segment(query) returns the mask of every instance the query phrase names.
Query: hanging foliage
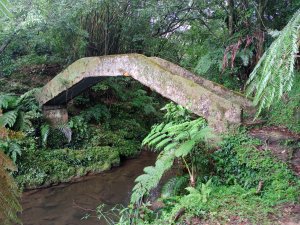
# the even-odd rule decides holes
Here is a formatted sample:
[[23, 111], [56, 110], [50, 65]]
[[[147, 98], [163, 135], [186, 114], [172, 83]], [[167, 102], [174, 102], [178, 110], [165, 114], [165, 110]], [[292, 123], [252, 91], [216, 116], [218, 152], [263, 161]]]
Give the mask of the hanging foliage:
[[293, 85], [294, 77], [294, 71], [296, 58], [299, 50], [300, 38], [300, 10], [298, 10], [287, 25], [280, 33], [276, 40], [271, 45], [261, 58], [252, 72], [248, 81], [247, 95], [255, 94], [254, 103], [258, 108], [258, 112], [258, 116], [263, 108], [269, 108], [274, 101], [280, 99], [284, 93], [290, 91]]

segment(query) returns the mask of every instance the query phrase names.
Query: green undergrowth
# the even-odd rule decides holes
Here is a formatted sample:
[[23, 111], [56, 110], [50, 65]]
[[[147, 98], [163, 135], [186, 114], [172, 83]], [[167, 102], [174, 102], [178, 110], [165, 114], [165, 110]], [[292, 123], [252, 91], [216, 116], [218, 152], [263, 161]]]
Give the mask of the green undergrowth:
[[273, 224], [269, 221], [270, 213], [280, 213], [276, 210], [276, 206], [285, 203], [299, 202], [300, 192], [300, 181], [286, 163], [279, 160], [272, 155], [270, 151], [263, 151], [256, 149], [260, 143], [256, 140], [247, 137], [246, 132], [238, 132], [225, 137], [220, 149], [213, 154], [213, 158], [216, 164], [216, 172], [212, 179], [214, 188], [212, 189], [211, 204], [210, 212], [217, 212], [218, 217], [222, 216], [225, 217], [236, 216], [242, 219], [249, 221], [254, 224]]
[[143, 86], [132, 79], [125, 78], [115, 79], [107, 79], [93, 87], [74, 99], [68, 106], [69, 122], [65, 124], [58, 124], [55, 128], [42, 118], [39, 118], [24, 140], [20, 142], [21, 154], [17, 161], [18, 171], [15, 175], [20, 186], [27, 188], [32, 188], [42, 186], [46, 186], [61, 182], [66, 182], [89, 173], [98, 173], [109, 169], [113, 166], [118, 165], [121, 159], [135, 157], [140, 153], [142, 141], [149, 131], [152, 124], [159, 119], [161, 115], [158, 111], [160, 104], [161, 99], [151, 92], [147, 92]]
[[[140, 147], [141, 143], [138, 141], [138, 137], [146, 132], [144, 128], [140, 126], [134, 119], [130, 120], [120, 121], [112, 119], [108, 124], [98, 125], [86, 123], [81, 117], [76, 116], [70, 119], [70, 123], [73, 127], [72, 140], [69, 144], [64, 134], [57, 129], [53, 129], [49, 135], [46, 147], [39, 147], [33, 137], [30, 144], [25, 144], [22, 152], [22, 156], [17, 163], [19, 170], [16, 176], [18, 183], [23, 187], [32, 188], [56, 183], [69, 181], [73, 178], [77, 178], [85, 175], [89, 173], [98, 173], [109, 169], [113, 166], [118, 165], [121, 157], [135, 157], [140, 151]], [[122, 125], [127, 124], [127, 126], [117, 128], [115, 124]]]
[[[224, 136], [219, 148], [211, 154], [202, 157], [202, 168], [204, 159], [214, 166], [209, 170], [202, 169], [203, 173], [197, 178], [196, 184], [193, 188], [188, 181], [188, 177], [184, 172], [182, 175], [173, 177], [163, 186], [161, 197], [156, 201], [163, 202], [163, 207], [153, 210], [149, 209], [148, 203], [142, 204], [138, 210], [146, 214], [136, 220], [138, 224], [188, 224], [193, 223], [190, 221], [206, 222], [209, 224], [229, 224], [233, 223], [242, 224], [276, 224], [273, 219], [275, 214], [277, 219], [281, 214], [278, 208], [281, 205], [287, 203], [299, 203], [300, 191], [300, 183], [299, 179], [290, 169], [288, 165], [274, 157], [270, 151], [262, 151], [257, 148], [261, 143], [257, 140], [248, 137], [246, 131], [238, 131]], [[123, 213], [119, 224], [126, 224], [126, 217]], [[131, 205], [128, 210], [133, 210]]]
[[[135, 157], [140, 151], [140, 147], [141, 143], [138, 141], [137, 137], [145, 132], [145, 128], [140, 127], [134, 119], [130, 120], [120, 121], [111, 120], [112, 123], [104, 125], [87, 124], [81, 117], [74, 117], [70, 119], [70, 123], [73, 127], [72, 141], [69, 144], [64, 134], [57, 129], [52, 130], [48, 138], [47, 146], [40, 148], [35, 144], [34, 138], [31, 138], [33, 144], [24, 148], [22, 152], [22, 156], [17, 163], [19, 170], [16, 176], [17, 181], [22, 187], [31, 188], [42, 186], [47, 186], [51, 184], [70, 181], [73, 178], [77, 178], [85, 175], [89, 173], [98, 173], [109, 169], [113, 166], [118, 165], [121, 157]], [[114, 127], [114, 123], [122, 125], [127, 123], [127, 126], [118, 129]]]
[[22, 160], [19, 164], [19, 170], [16, 179], [20, 186], [27, 188], [33, 188], [45, 185], [45, 186], [61, 182], [67, 182], [74, 178], [77, 178], [85, 175], [89, 173], [98, 173], [109, 169], [113, 166], [119, 165], [120, 160], [119, 153], [116, 149], [108, 146], [103, 146], [101, 147], [93, 147], [79, 150], [67, 149], [62, 149], [52, 150], [47, 149], [34, 151], [26, 151], [22, 156]]
[[[275, 224], [270, 219], [271, 214], [275, 214], [280, 216], [280, 212], [275, 208], [280, 204], [298, 202], [299, 200], [300, 181], [289, 168], [288, 165], [274, 158], [269, 151], [259, 151], [256, 147], [258, 143], [256, 140], [250, 139], [244, 134], [236, 134], [225, 137], [220, 149], [212, 155], [215, 163], [216, 170], [213, 175], [208, 177], [211, 181], [210, 185], [204, 186], [202, 182], [197, 184], [195, 193], [190, 192], [184, 196], [175, 196], [175, 202], [167, 203], [167, 208], [170, 207], [170, 211], [166, 213], [165, 217], [171, 221], [174, 216], [181, 208], [185, 208], [186, 212], [181, 220], [188, 220], [188, 218], [196, 217], [214, 223], [234, 220], [240, 223], [245, 222], [252, 224]], [[202, 200], [205, 195], [207, 200]], [[260, 190], [259, 186], [260, 182], [262, 185]]]

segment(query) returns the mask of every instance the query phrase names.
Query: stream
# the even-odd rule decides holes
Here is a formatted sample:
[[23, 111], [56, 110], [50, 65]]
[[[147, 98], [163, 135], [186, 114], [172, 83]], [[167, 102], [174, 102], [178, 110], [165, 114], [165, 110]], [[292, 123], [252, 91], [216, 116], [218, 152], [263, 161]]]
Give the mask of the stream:
[[95, 224], [106, 225], [105, 221], [101, 221], [91, 217], [86, 220], [81, 220], [82, 217], [88, 213], [88, 209], [94, 209], [99, 205], [104, 203], [112, 207], [117, 204], [123, 204], [125, 205], [129, 202], [131, 190], [134, 185], [134, 179], [142, 173], [144, 167], [155, 164], [156, 157], [156, 153], [144, 151], [138, 158], [126, 160], [118, 167], [97, 175], [86, 176], [75, 182], [71, 183], [66, 183], [56, 186], [42, 189], [38, 189], [24, 192], [21, 201], [23, 209], [21, 219], [24, 225], [97, 225]]

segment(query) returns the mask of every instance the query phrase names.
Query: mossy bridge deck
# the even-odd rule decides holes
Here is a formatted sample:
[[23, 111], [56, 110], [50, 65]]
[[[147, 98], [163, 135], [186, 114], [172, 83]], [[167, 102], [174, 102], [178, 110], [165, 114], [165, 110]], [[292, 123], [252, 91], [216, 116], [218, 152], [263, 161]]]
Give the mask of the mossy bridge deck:
[[237, 125], [241, 123], [243, 109], [253, 108], [251, 102], [241, 94], [230, 90], [220, 85], [195, 75], [187, 70], [181, 67], [163, 59], [155, 57], [148, 57], [138, 54], [125, 54], [123, 55], [111, 55], [107, 56], [83, 58], [78, 60], [72, 64], [46, 84], [37, 95], [37, 99], [43, 107], [45, 116], [55, 122], [62, 122], [67, 120], [66, 104], [73, 98], [80, 94], [86, 89], [99, 82], [106, 77], [117, 76], [129, 76], [163, 96], [189, 109], [194, 113], [207, 119], [210, 126], [218, 132], [222, 132], [232, 125]]

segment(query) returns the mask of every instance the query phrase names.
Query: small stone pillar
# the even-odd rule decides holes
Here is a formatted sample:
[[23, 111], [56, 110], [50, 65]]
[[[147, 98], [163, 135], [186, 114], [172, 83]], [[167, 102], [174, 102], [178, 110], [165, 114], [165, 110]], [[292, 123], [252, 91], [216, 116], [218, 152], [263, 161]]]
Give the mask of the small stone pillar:
[[68, 113], [66, 107], [67, 106], [43, 106], [43, 114], [45, 118], [50, 124], [50, 125], [55, 127], [55, 126], [68, 123]]

